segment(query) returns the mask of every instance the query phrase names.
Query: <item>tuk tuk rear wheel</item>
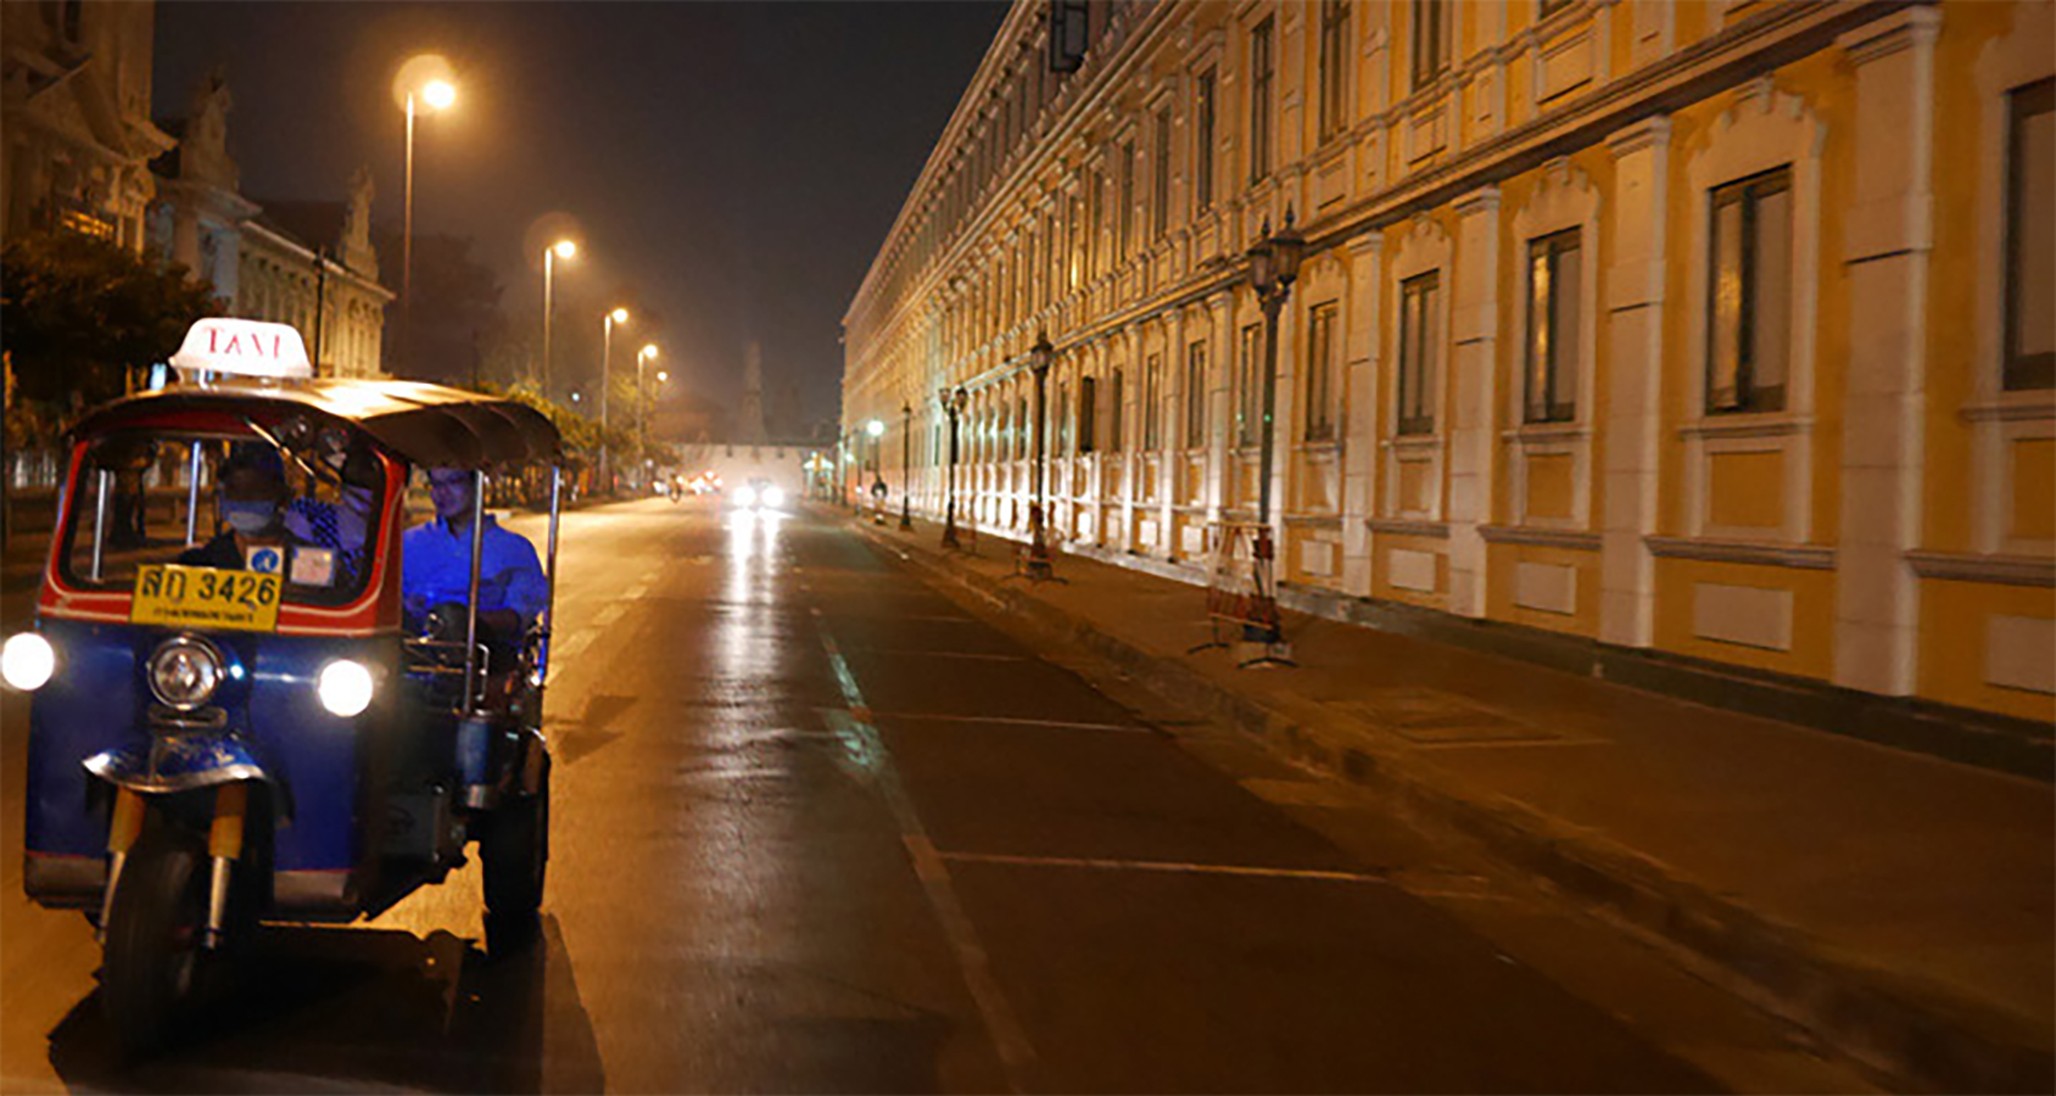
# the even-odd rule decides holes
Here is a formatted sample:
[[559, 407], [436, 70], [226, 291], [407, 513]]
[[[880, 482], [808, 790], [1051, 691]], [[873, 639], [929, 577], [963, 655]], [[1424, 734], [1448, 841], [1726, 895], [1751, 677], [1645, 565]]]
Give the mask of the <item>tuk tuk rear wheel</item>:
[[163, 1048], [182, 1004], [191, 996], [201, 960], [207, 901], [207, 860], [203, 844], [197, 836], [160, 820], [146, 828], [129, 853], [113, 899], [106, 928], [101, 993], [104, 1011], [122, 1050], [132, 1058]]
[[486, 909], [485, 924], [488, 954], [504, 956], [526, 948], [536, 940], [548, 858], [550, 781], [550, 761], [545, 757], [537, 790], [533, 795], [509, 798], [487, 816], [479, 841]]

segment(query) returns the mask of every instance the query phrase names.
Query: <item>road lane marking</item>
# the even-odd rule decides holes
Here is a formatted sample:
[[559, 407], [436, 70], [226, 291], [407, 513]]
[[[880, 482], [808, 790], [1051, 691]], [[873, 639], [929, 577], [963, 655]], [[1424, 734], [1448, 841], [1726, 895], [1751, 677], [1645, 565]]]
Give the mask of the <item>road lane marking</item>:
[[1026, 1078], [1037, 1057], [991, 970], [990, 959], [960, 899], [943, 858], [938, 854], [900, 778], [855, 678], [824, 621], [818, 621], [820, 639], [851, 711], [847, 718], [833, 720], [850, 760], [869, 776], [892, 813], [918, 879], [958, 961], [966, 986], [978, 1009], [1012, 1092], [1026, 1092]]
[[1383, 874], [1363, 872], [1265, 867], [1261, 866], [1102, 858], [1081, 858], [962, 852], [945, 852], [940, 854], [945, 861], [1116, 871], [1140, 871], [1181, 874], [1202, 874], [1231, 876], [1390, 884], [1391, 880]]
[[1067, 730], [1079, 730], [1139, 734], [1153, 734], [1151, 728], [1145, 726], [1007, 717], [899, 712], [876, 713], [880, 719], [921, 722], [948, 722], [1033, 727]]
[[979, 654], [965, 650], [908, 650], [904, 648], [851, 648], [850, 654], [904, 654], [913, 658], [968, 658], [982, 662], [1034, 662], [1034, 658], [1029, 658], [1023, 654]]

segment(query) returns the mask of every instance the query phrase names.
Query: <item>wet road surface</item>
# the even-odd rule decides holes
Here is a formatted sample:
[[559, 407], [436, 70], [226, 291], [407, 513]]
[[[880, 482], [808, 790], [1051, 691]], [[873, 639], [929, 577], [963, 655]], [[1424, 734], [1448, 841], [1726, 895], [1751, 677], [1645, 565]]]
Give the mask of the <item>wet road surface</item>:
[[419, 893], [367, 926], [268, 930], [249, 987], [202, 1042], [123, 1073], [112, 1066], [92, 987], [97, 955], [84, 919], [27, 905], [19, 869], [23, 704], [6, 698], [0, 912], [0, 1076], [7, 1089], [675, 1091], [1696, 1091], [1722, 1087], [1652, 1018], [1637, 1024], [1523, 961], [1446, 908], [1394, 883], [1394, 870], [1431, 852], [1393, 823], [1358, 816], [1355, 845], [1308, 825], [1321, 796], [1258, 793], [1312, 787], [1283, 767], [1171, 733], [937, 592], [827, 512], [771, 518], [651, 500], [568, 515], [548, 727], [557, 761], [544, 941], [532, 955], [493, 962], [482, 951], [476, 868]]

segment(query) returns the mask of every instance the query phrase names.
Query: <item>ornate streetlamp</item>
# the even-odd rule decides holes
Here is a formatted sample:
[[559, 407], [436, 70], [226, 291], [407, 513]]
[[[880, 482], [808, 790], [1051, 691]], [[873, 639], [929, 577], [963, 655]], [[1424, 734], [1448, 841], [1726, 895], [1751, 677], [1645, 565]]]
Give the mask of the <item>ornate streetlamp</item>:
[[1048, 546], [1045, 525], [1046, 502], [1045, 492], [1046, 384], [1053, 361], [1054, 352], [1045, 332], [1041, 332], [1030, 352], [1030, 370], [1035, 382], [1034, 500], [1030, 507], [1030, 542], [1023, 572], [1031, 581], [1054, 579], [1053, 565]]
[[1304, 250], [1304, 240], [1293, 226], [1293, 214], [1288, 207], [1283, 228], [1274, 234], [1266, 221], [1264, 237], [1248, 249], [1250, 283], [1265, 316], [1265, 353], [1262, 392], [1261, 444], [1258, 525], [1253, 552], [1258, 575], [1257, 596], [1261, 605], [1257, 614], [1266, 619], [1264, 626], [1248, 628], [1248, 638], [1271, 644], [1282, 642], [1282, 630], [1271, 583], [1275, 547], [1271, 526], [1271, 503], [1275, 437], [1274, 420], [1279, 316], [1298, 273]]
[[910, 513], [911, 439], [911, 417], [912, 409], [909, 402], [903, 401], [903, 456], [902, 479], [902, 510], [898, 527], [904, 531], [909, 531], [913, 528]]
[[954, 389], [944, 388], [938, 390], [938, 399], [948, 419], [949, 431], [946, 519], [942, 540], [943, 547], [960, 548], [955, 519], [957, 505], [955, 496], [956, 470], [959, 448], [959, 419], [968, 401], [968, 391], [960, 386]]

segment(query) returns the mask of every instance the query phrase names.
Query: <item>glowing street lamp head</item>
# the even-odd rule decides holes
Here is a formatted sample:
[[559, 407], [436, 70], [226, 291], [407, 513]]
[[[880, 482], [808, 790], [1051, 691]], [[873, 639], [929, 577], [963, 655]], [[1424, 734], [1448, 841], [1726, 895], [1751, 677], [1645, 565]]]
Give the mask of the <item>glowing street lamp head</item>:
[[453, 69], [446, 57], [435, 53], [423, 53], [412, 56], [402, 63], [394, 75], [391, 89], [395, 105], [410, 113], [420, 109], [439, 112], [453, 105], [456, 97]]
[[639, 352], [639, 357], [646, 359], [653, 359], [657, 357], [659, 352], [656, 344], [652, 343], [643, 346]]
[[426, 106], [432, 110], [439, 111], [448, 109], [455, 103], [457, 94], [455, 85], [446, 79], [432, 79], [422, 87], [422, 99]]
[[609, 312], [609, 316], [613, 322], [618, 324], [627, 322], [629, 318], [629, 313], [626, 308], [618, 307]]
[[563, 239], [556, 242], [551, 246], [551, 251], [559, 258], [570, 260], [577, 255], [578, 247], [576, 243], [569, 239]]
[[873, 419], [866, 424], [866, 431], [868, 435], [874, 438], [881, 437], [885, 431], [885, 425], [881, 420]]
[[660, 370], [656, 374], [656, 379], [660, 384], [668, 382], [668, 371]]

